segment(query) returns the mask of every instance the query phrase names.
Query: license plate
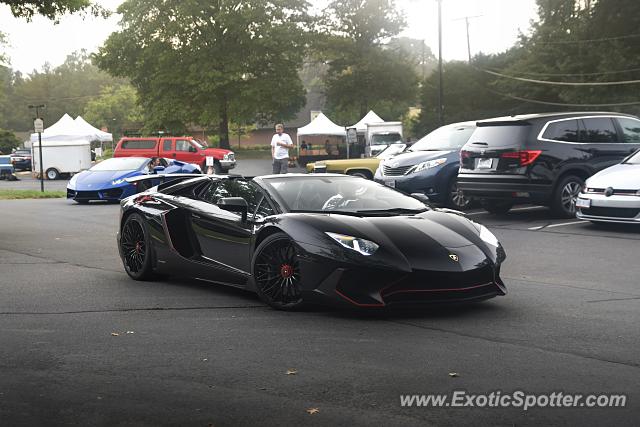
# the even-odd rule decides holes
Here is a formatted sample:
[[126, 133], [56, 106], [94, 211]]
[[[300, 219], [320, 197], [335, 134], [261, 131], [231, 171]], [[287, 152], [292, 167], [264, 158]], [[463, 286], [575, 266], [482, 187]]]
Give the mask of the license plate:
[[591, 199], [586, 199], [578, 198], [576, 202], [576, 207], [581, 208], [590, 208]]
[[493, 164], [493, 159], [489, 158], [490, 159], [478, 159], [477, 168], [478, 169], [491, 169]]
[[384, 183], [385, 185], [390, 187], [395, 188], [395, 180], [385, 180]]

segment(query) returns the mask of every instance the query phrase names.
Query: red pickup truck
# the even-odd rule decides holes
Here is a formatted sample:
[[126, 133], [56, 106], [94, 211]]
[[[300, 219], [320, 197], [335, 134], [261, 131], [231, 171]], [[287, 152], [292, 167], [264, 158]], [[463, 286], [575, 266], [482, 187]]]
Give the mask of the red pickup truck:
[[233, 152], [229, 150], [216, 148], [209, 148], [204, 146], [199, 142], [191, 137], [163, 137], [159, 138], [151, 137], [123, 137], [118, 143], [114, 151], [114, 157], [153, 157], [155, 156], [178, 160], [199, 165], [202, 171], [206, 172], [207, 168], [206, 163], [206, 157], [213, 157], [214, 161], [214, 169], [215, 173], [225, 173], [236, 166], [236, 160]]

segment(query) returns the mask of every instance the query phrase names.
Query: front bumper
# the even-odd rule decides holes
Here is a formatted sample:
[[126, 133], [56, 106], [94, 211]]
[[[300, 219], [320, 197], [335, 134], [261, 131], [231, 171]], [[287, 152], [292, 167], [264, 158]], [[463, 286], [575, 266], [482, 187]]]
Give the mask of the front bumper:
[[232, 169], [236, 167], [236, 160], [234, 159], [232, 160], [219, 160], [220, 166], [221, 164], [222, 169], [227, 170], [228, 170]]
[[416, 193], [422, 193], [429, 197], [429, 199], [436, 203], [445, 203], [447, 200], [447, 187], [448, 183], [442, 168], [429, 169], [406, 175], [390, 176], [382, 175], [380, 166], [375, 175], [374, 180], [379, 183], [392, 187], [407, 194]]
[[136, 193], [135, 186], [131, 185], [108, 189], [86, 190], [76, 190], [67, 186], [67, 199], [71, 199], [75, 201], [93, 201], [98, 200], [113, 201], [117, 201]]
[[303, 277], [314, 277], [319, 279], [311, 283], [306, 283], [306, 297], [310, 300], [354, 307], [371, 308], [380, 308], [398, 305], [417, 305], [455, 303], [479, 301], [507, 294], [507, 290], [499, 275], [499, 267], [489, 262], [480, 267], [465, 271], [441, 271], [415, 270], [408, 272], [372, 268], [352, 265], [335, 265], [329, 268], [316, 260], [301, 259], [300, 266]]
[[590, 200], [590, 208], [578, 207], [576, 216], [580, 219], [602, 222], [625, 223], [640, 223], [640, 196], [630, 195], [613, 195], [608, 197], [601, 194], [587, 194], [581, 193], [578, 198], [585, 200]]

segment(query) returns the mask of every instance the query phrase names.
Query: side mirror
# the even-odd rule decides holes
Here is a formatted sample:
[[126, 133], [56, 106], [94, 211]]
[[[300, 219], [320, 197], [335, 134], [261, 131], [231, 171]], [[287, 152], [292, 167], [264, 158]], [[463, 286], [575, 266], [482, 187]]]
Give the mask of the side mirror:
[[248, 204], [246, 200], [240, 197], [226, 197], [218, 200], [217, 205], [220, 208], [232, 212], [240, 212], [242, 216], [242, 220], [245, 221], [247, 220], [248, 210]]
[[428, 205], [430, 205], [430, 201], [429, 197], [422, 193], [411, 193], [410, 196]]
[[165, 170], [165, 167], [163, 166], [155, 166], [154, 168], [154, 172], [156, 173], [161, 172]]

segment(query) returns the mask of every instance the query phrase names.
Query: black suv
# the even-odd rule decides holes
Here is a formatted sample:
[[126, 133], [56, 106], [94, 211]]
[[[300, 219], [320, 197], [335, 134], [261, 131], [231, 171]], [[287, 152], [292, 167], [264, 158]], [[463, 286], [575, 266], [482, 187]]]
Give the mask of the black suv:
[[640, 148], [640, 121], [637, 117], [618, 113], [595, 112], [559, 113], [525, 115], [496, 118], [478, 122], [476, 129], [460, 153], [461, 162], [458, 177], [458, 187], [467, 195], [479, 200], [490, 213], [505, 213], [516, 203], [533, 203], [549, 206], [556, 215], [563, 217], [575, 217], [575, 201], [587, 178], [599, 171], [620, 161]]

